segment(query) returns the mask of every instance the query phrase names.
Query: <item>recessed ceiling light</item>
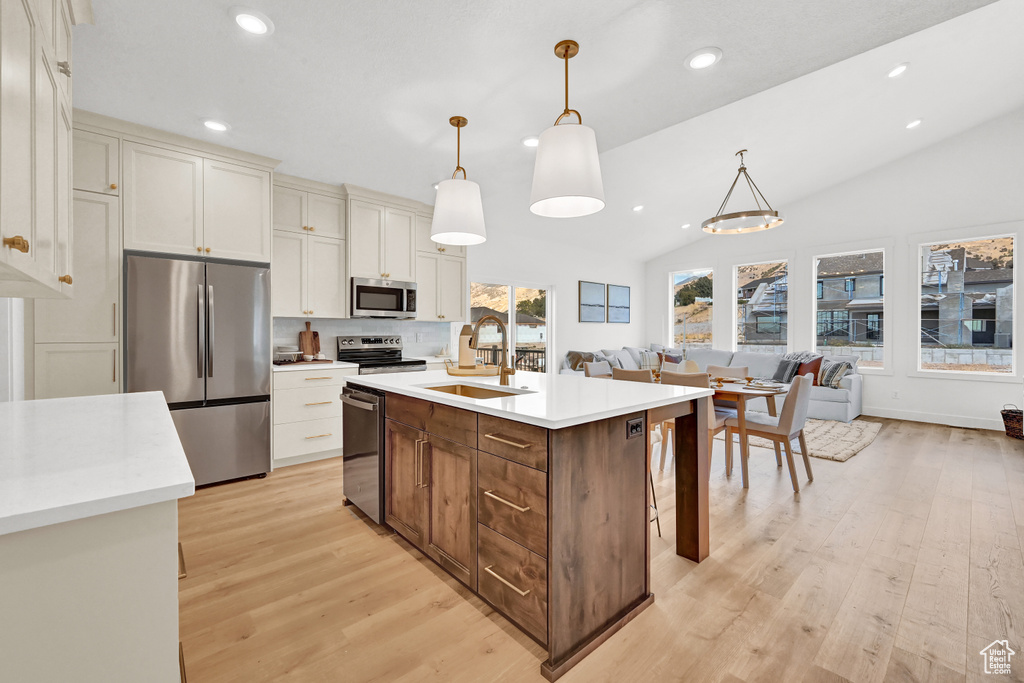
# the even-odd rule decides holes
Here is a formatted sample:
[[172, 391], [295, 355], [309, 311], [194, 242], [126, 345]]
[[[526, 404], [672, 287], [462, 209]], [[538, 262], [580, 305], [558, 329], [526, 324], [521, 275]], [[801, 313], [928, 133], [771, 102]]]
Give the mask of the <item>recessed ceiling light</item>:
[[267, 35], [273, 32], [274, 28], [274, 24], [267, 16], [260, 12], [249, 8], [236, 6], [229, 9], [229, 14], [234, 18], [237, 25], [247, 32], [256, 35]]
[[208, 119], [203, 121], [205, 127], [213, 131], [220, 132], [224, 132], [228, 130], [229, 126], [222, 122], [210, 119]]
[[691, 53], [686, 58], [686, 63], [689, 68], [696, 70], [704, 69], [713, 65], [722, 59], [722, 51], [716, 47], [705, 47]]
[[523, 138], [521, 142], [525, 146], [530, 148], [534, 148], [538, 147], [539, 143], [539, 138], [536, 136], [529, 136]]
[[908, 123], [906, 126], [907, 129], [913, 129], [921, 125], [922, 121], [921, 119], [917, 119]]
[[436, 191], [438, 189], [440, 182], [441, 181], [439, 181], [432, 184], [432, 188]]
[[887, 74], [889, 78], [896, 78], [900, 76], [908, 69], [909, 63], [901, 63], [890, 70]]
[[683, 224], [681, 227], [681, 229], [685, 229], [689, 228], [691, 224], [687, 223], [688, 224]]
[[633, 212], [639, 213], [643, 211], [644, 207], [643, 205], [637, 205], [632, 208]]

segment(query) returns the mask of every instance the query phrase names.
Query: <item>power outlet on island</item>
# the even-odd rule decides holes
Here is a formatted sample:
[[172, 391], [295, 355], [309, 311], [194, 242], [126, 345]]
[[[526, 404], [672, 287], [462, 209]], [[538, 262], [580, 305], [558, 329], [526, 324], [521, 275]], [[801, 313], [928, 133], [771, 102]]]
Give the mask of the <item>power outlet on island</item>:
[[645, 431], [644, 426], [644, 418], [643, 417], [626, 420], [627, 434], [626, 438], [629, 439], [635, 438], [643, 436]]

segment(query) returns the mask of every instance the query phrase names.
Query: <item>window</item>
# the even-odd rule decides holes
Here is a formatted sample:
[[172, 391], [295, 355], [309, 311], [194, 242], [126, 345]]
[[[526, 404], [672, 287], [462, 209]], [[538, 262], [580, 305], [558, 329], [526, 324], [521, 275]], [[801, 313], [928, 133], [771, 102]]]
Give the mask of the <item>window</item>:
[[824, 355], [854, 355], [858, 357], [858, 366], [865, 368], [882, 368], [884, 364], [884, 297], [883, 293], [884, 253], [881, 249], [821, 256], [816, 259], [816, 278], [819, 295], [815, 301], [816, 323], [816, 351]]
[[787, 261], [741, 265], [736, 268], [737, 295], [736, 299], [737, 349], [751, 351], [775, 352], [788, 344], [787, 304], [788, 298], [788, 284]]
[[1013, 269], [1014, 237], [1010, 236], [995, 237], [920, 245], [920, 369], [925, 371], [1013, 373], [1013, 349], [1012, 345], [1014, 284]]
[[[498, 284], [471, 283], [471, 320], [474, 324], [487, 315], [493, 315], [507, 325], [509, 337], [509, 348], [514, 349], [513, 353], [516, 370], [544, 372], [548, 367], [547, 356], [549, 337], [546, 321], [548, 316], [548, 303], [547, 290]], [[479, 332], [477, 356], [489, 364], [500, 363], [501, 347], [501, 335], [499, 327], [492, 323], [484, 323]], [[508, 324], [510, 309], [514, 310], [512, 326]], [[509, 305], [512, 301], [516, 302], [514, 308]]]
[[670, 346], [712, 347], [713, 280], [713, 272], [710, 268], [673, 273], [670, 277], [671, 295], [671, 314], [673, 322]]

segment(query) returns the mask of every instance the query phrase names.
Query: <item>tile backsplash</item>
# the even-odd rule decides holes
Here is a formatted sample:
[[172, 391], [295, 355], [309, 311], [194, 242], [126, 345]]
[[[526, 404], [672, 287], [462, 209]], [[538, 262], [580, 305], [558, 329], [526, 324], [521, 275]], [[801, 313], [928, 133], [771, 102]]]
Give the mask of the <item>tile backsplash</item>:
[[[311, 319], [311, 328], [319, 333], [321, 349], [329, 358], [335, 357], [337, 350], [336, 337], [354, 335], [391, 336], [401, 336], [403, 343], [403, 355], [408, 356], [431, 356], [437, 354], [446, 345], [452, 346], [453, 334], [457, 335], [462, 324], [443, 322], [426, 322], [380, 319]], [[275, 317], [273, 321], [274, 345], [297, 345], [299, 332], [305, 330], [306, 318], [287, 318]]]

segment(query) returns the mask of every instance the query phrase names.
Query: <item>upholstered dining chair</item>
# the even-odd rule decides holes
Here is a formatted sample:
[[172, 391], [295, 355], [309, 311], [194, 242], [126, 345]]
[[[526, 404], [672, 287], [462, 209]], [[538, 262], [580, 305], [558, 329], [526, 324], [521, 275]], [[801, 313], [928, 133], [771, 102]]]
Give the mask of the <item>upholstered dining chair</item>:
[[695, 361], [691, 360], [685, 360], [680, 363], [663, 362], [661, 368], [662, 372], [684, 373], [688, 374], [699, 373], [699, 367]]
[[[726, 429], [726, 419], [736, 416], [736, 410], [728, 408], [716, 407], [712, 401], [708, 401], [708, 456], [710, 465], [714, 435]], [[706, 373], [677, 373], [662, 371], [661, 384], [697, 387], [698, 388], [710, 388], [710, 376]], [[663, 470], [666, 458], [666, 448], [663, 440], [661, 459], [660, 469]], [[661, 431], [666, 434], [666, 426], [670, 429], [674, 428], [673, 422], [664, 422]], [[727, 469], [731, 469], [731, 462], [726, 462]]]
[[620, 368], [612, 368], [612, 375], [613, 379], [637, 382], [654, 383], [653, 373], [650, 369], [640, 370], [628, 370]]
[[584, 362], [584, 373], [586, 377], [612, 377], [612, 367], [608, 361], [599, 361], [597, 362]]
[[[814, 480], [804, 433], [811, 388], [813, 383], [813, 374], [810, 373], [794, 378], [779, 416], [773, 417], [760, 413], [745, 412], [746, 436], [758, 436], [783, 444], [794, 491], [799, 493], [799, 486], [794, 465], [792, 439], [798, 437], [808, 481]], [[737, 417], [726, 419], [726, 441], [727, 463], [731, 458], [733, 434], [739, 425]], [[750, 448], [741, 448], [741, 460], [743, 487], [748, 488], [748, 470], [746, 454]]]

